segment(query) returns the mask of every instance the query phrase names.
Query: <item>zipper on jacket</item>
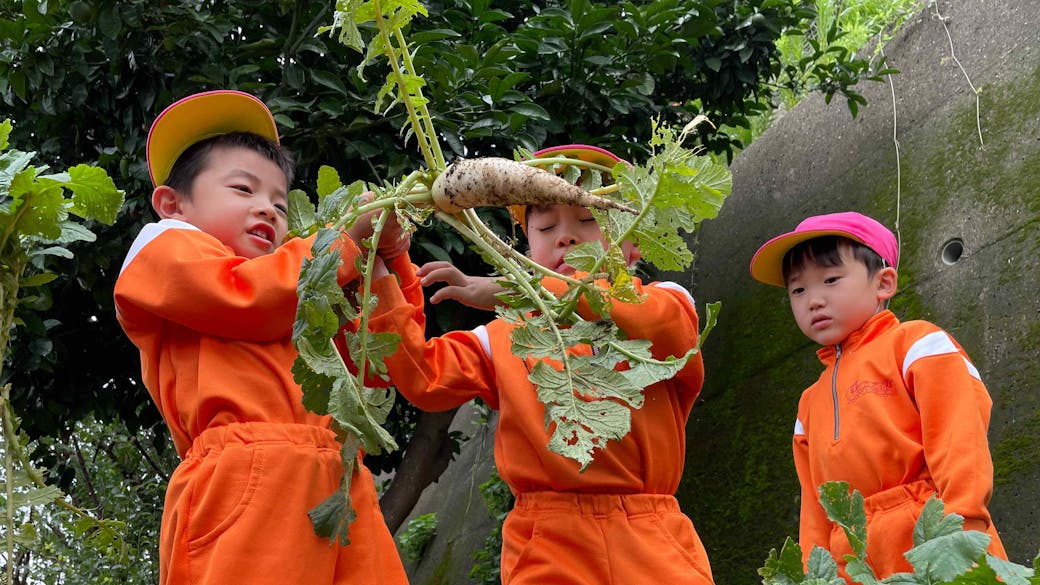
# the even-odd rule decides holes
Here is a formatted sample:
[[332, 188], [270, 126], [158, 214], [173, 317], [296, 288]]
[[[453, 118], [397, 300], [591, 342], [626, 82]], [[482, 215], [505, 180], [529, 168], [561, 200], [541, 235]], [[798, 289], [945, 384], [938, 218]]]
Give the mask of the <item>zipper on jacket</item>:
[[832, 397], [834, 413], [834, 433], [833, 440], [836, 441], [839, 439], [840, 424], [839, 405], [837, 387], [837, 380], [838, 368], [842, 353], [841, 344], [835, 345], [836, 355], [832, 379]]

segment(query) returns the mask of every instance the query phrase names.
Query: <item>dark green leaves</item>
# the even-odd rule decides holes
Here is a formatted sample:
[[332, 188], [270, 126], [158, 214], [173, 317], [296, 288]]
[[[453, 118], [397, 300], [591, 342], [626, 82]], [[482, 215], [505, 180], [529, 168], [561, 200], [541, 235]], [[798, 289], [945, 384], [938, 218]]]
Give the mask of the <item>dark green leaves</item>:
[[[987, 533], [963, 529], [963, 518], [956, 514], [945, 515], [942, 501], [934, 496], [927, 501], [913, 529], [914, 546], [904, 555], [913, 567], [913, 573], [897, 573], [880, 580], [875, 575], [866, 556], [866, 520], [863, 497], [857, 490], [850, 493], [846, 482], [829, 482], [819, 486], [820, 500], [830, 519], [843, 529], [854, 553], [845, 557], [847, 571], [853, 582], [865, 585], [996, 585], [1002, 583], [1018, 585], [1037, 585], [1040, 581], [1036, 570], [994, 557], [985, 552], [991, 538]], [[841, 585], [845, 581], [837, 576], [837, 567], [831, 554], [818, 546], [812, 551], [805, 572], [801, 567], [799, 547], [788, 538], [780, 554], [771, 551], [764, 567], [759, 570], [764, 585]]]

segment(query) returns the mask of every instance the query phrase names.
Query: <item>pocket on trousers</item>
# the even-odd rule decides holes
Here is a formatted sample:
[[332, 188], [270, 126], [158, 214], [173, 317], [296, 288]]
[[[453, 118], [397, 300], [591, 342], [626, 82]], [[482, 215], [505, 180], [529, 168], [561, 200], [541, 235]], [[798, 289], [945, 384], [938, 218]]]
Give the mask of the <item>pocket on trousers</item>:
[[709, 567], [706, 553], [701, 542], [694, 529], [691, 521], [684, 514], [671, 512], [672, 513], [659, 513], [652, 516], [654, 524], [662, 536], [672, 547], [677, 554], [696, 572], [702, 576], [707, 583], [714, 582], [709, 574], [705, 572]]
[[515, 510], [508, 515], [503, 526], [503, 548], [501, 558], [501, 574], [503, 582], [507, 582], [517, 568], [521, 566], [530, 556], [537, 546], [537, 542], [540, 538], [539, 524], [537, 515], [518, 514]]
[[264, 450], [245, 445], [236, 444], [227, 446], [221, 451], [204, 458], [198, 469], [188, 514], [188, 549], [196, 549], [206, 546], [226, 532], [242, 515], [249, 505], [261, 483], [264, 457]]

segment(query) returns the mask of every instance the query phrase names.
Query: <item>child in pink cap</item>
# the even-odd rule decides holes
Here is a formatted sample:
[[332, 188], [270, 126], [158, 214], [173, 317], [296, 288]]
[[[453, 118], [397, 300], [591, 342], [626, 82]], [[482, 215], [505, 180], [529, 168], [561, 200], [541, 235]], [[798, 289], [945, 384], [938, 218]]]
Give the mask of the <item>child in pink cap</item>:
[[913, 526], [928, 497], [936, 493], [945, 503], [947, 512], [964, 516], [964, 527], [990, 534], [989, 553], [1007, 558], [987, 507], [992, 492], [993, 468], [986, 438], [992, 399], [964, 350], [948, 333], [926, 321], [901, 322], [885, 307], [897, 288], [898, 245], [893, 234], [878, 221], [852, 211], [811, 217], [800, 223], [794, 231], [770, 239], [755, 253], [750, 266], [752, 276], [763, 283], [786, 287], [796, 323], [809, 338], [823, 346], [817, 353], [825, 368], [819, 379], [801, 394], [793, 439], [794, 458], [801, 487], [800, 543], [805, 561], [814, 545], [831, 551], [846, 579], [844, 555], [853, 553], [841, 528], [827, 519], [816, 490], [827, 481], [844, 481], [864, 495], [867, 518], [867, 559], [879, 578], [913, 569], [902, 554], [913, 547]]

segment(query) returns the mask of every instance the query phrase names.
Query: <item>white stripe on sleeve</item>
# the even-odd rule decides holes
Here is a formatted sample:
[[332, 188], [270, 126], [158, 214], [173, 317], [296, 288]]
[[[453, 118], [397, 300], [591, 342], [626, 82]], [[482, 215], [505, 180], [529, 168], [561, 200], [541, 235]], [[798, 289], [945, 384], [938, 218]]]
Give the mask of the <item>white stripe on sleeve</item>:
[[684, 294], [684, 295], [691, 306], [696, 307], [696, 303], [695, 300], [687, 289], [677, 283], [669, 281], [662, 281], [660, 282], [652, 283], [652, 286], [678, 291]]
[[[905, 356], [902, 368], [902, 374], [905, 379], [910, 368], [917, 360], [928, 357], [953, 353], [959, 353], [957, 348], [947, 334], [942, 331], [937, 331], [923, 337], [914, 343]], [[970, 375], [975, 378], [981, 380], [978, 371], [967, 359], [963, 359]]]
[[492, 358], [489, 335], [486, 326], [482, 325], [470, 331], [478, 338], [488, 358]]
[[796, 436], [804, 436], [805, 432], [804, 427], [800, 419], [796, 419], [796, 421], [793, 434]]
[[155, 239], [169, 229], [184, 229], [200, 231], [196, 226], [179, 220], [168, 219], [164, 219], [156, 223], [150, 223], [143, 227], [131, 246], [120, 270], [120, 274], [125, 270], [130, 263], [146, 245]]

